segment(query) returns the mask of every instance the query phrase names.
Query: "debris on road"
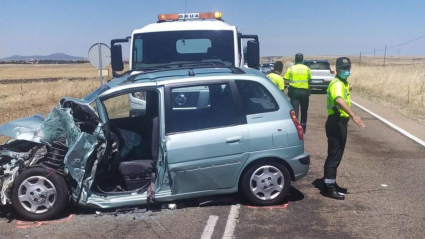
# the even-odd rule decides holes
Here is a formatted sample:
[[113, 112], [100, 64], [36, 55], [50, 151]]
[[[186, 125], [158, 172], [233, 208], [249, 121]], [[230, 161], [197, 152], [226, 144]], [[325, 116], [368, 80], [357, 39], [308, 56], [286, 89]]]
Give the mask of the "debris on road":
[[109, 212], [96, 211], [96, 216], [101, 216], [112, 215], [117, 216], [120, 214], [128, 214], [145, 213], [149, 211], [145, 208], [141, 208], [135, 207], [137, 208], [124, 208], [116, 209], [115, 211]]

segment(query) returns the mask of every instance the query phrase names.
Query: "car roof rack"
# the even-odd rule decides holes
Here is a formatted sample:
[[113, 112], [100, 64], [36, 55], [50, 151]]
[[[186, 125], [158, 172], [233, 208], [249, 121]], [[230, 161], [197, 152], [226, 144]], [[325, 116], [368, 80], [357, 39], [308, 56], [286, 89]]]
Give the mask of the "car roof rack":
[[[143, 70], [143, 72], [129, 76], [126, 81], [122, 82], [123, 83], [133, 82], [136, 81], [136, 78], [142, 75], [160, 72], [180, 70], [188, 69], [188, 76], [195, 76], [194, 69], [229, 69], [231, 73], [236, 74], [245, 74], [245, 71], [239, 68], [232, 66], [228, 66], [221, 62], [181, 62], [179, 63], [173, 63], [156, 65], [135, 69], [138, 70]], [[170, 68], [172, 66], [177, 66], [177, 68]], [[158, 77], [151, 79], [151, 80], [159, 78]], [[162, 68], [167, 66], [168, 68]]]

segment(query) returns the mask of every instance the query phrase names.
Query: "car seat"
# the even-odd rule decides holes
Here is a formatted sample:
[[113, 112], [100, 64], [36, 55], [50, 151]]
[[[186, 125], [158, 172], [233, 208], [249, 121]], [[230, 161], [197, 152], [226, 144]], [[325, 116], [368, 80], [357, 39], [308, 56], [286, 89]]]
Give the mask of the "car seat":
[[123, 188], [129, 191], [136, 190], [148, 186], [151, 181], [151, 174], [152, 170], [155, 170], [157, 159], [159, 147], [159, 124], [158, 117], [154, 117], [152, 121], [152, 132], [151, 151], [152, 159], [138, 159], [127, 161], [120, 162], [118, 169], [119, 173], [122, 177], [123, 181]]

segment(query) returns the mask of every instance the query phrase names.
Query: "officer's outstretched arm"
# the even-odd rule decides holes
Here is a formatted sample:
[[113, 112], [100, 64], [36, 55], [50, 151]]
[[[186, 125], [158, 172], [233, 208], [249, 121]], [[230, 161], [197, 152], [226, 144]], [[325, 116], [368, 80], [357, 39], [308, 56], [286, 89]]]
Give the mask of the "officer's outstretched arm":
[[336, 104], [349, 115], [352, 119], [359, 127], [364, 128], [365, 126], [365, 125], [362, 121], [360, 117], [354, 114], [354, 113], [342, 98], [337, 98], [335, 101]]

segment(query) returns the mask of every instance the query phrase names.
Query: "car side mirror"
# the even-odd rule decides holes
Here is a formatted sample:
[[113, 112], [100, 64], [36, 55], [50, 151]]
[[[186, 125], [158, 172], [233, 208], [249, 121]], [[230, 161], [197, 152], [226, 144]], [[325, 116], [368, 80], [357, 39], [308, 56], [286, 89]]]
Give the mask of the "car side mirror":
[[122, 49], [121, 45], [117, 44], [118, 45], [112, 45], [111, 48], [111, 60], [112, 70], [115, 71], [121, 71], [125, 68], [124, 67], [122, 56]]
[[259, 46], [259, 42], [257, 41], [252, 41], [252, 40], [247, 42], [247, 59], [248, 67], [251, 68], [255, 68], [257, 69], [260, 65], [260, 57]]

